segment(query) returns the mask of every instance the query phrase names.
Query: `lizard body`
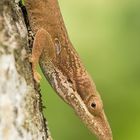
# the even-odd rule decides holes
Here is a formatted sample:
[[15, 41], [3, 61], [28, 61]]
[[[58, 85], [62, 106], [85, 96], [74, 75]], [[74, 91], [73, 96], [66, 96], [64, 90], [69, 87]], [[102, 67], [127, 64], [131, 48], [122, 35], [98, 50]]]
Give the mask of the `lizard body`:
[[40, 77], [36, 70], [36, 66], [39, 61], [39, 63], [44, 75], [51, 85], [62, 99], [67, 103], [74, 108], [75, 111], [81, 119], [91, 131], [91, 132], [95, 133], [100, 140], [112, 140], [112, 133], [104, 112], [103, 107], [102, 101], [94, 83], [86, 70], [79, 57], [77, 53], [69, 39], [63, 20], [60, 10], [59, 5], [57, 0], [25, 0], [25, 4], [27, 11], [30, 24], [32, 30], [35, 35], [32, 52], [32, 67], [34, 75], [35, 80], [38, 82]]

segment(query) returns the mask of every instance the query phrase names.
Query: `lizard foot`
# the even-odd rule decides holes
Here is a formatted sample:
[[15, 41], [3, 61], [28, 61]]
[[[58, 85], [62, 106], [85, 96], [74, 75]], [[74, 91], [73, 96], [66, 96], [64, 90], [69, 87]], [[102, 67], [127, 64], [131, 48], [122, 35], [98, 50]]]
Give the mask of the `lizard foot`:
[[34, 60], [31, 54], [29, 54], [28, 59], [29, 57], [29, 62], [32, 63], [32, 68], [34, 80], [38, 83], [40, 83], [41, 78], [42, 79], [41, 75], [37, 72], [35, 67]]
[[34, 79], [37, 83], [40, 83], [40, 81], [42, 78], [40, 74], [36, 71], [33, 73]]

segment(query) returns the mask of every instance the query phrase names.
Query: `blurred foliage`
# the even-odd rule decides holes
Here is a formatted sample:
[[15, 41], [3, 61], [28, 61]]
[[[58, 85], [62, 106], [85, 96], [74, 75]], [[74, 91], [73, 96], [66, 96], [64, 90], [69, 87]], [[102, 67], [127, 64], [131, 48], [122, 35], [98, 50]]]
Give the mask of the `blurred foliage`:
[[23, 5], [24, 5], [24, 0], [20, 0]]
[[[74, 45], [81, 57], [87, 69], [93, 78], [102, 97], [104, 104], [105, 111], [107, 115], [113, 132], [114, 140], [139, 140], [140, 138], [139, 128], [140, 124], [140, 63], [140, 0], [116, 0], [106, 0], [108, 1], [100, 0], [72, 0], [68, 1], [64, 0], [59, 0], [60, 5], [63, 16], [71, 39]], [[43, 96], [44, 105], [46, 106], [44, 113], [48, 120], [50, 129], [52, 135], [55, 140], [78, 140], [76, 139], [85, 140], [91, 140], [96, 139], [81, 122], [70, 107], [63, 102], [53, 91], [44, 78], [43, 79], [41, 85]]]

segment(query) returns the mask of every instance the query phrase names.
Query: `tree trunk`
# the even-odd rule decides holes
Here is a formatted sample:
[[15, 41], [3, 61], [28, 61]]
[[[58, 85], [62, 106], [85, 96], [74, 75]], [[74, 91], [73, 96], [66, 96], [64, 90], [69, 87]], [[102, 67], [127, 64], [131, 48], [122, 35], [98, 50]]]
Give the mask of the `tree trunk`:
[[27, 35], [27, 29], [24, 22], [23, 16], [21, 10], [14, 0], [0, 0], [0, 140], [50, 140], [51, 138], [48, 131], [47, 125], [42, 112], [41, 100], [38, 85], [34, 82], [32, 73], [31, 66], [28, 59], [29, 50], [31, 50], [27, 46], [28, 42]]

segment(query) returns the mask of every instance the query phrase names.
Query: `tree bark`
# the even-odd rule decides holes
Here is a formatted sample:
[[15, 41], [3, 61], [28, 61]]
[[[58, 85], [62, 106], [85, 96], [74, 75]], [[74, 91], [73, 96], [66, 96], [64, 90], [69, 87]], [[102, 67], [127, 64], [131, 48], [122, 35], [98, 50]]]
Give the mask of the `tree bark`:
[[51, 140], [51, 137], [48, 131], [47, 125], [42, 112], [41, 100], [39, 90], [39, 86], [34, 82], [31, 68], [31, 64], [29, 63], [28, 54], [30, 50], [28, 46], [28, 40], [27, 35], [28, 37], [27, 29], [24, 22], [23, 16], [21, 10], [18, 5], [14, 0], [0, 0], [0, 140]]

